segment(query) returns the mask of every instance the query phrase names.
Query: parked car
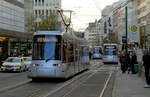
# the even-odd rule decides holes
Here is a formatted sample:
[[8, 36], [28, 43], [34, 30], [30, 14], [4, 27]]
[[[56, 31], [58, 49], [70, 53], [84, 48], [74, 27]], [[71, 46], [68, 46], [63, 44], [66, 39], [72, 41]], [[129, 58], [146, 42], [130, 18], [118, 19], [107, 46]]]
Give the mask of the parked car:
[[32, 57], [21, 57], [24, 59], [24, 63], [26, 67], [27, 71], [31, 63], [32, 59]]
[[27, 69], [26, 68], [26, 67], [24, 63], [24, 59], [20, 57], [9, 57], [2, 63], [1, 70], [2, 71], [17, 71], [21, 72]]

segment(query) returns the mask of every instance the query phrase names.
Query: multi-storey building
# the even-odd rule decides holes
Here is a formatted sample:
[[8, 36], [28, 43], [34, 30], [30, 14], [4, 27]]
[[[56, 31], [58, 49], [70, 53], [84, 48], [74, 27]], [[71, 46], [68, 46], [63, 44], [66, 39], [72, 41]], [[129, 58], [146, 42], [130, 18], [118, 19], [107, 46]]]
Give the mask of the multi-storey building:
[[141, 32], [142, 38], [141, 36], [142, 41], [141, 42], [146, 46], [150, 48], [150, 44], [149, 46], [150, 42], [150, 19], [149, 21], [150, 13], [150, 1], [148, 0], [134, 0], [135, 3], [137, 7], [136, 6], [137, 10], [137, 14], [138, 24], [144, 27], [143, 28], [142, 30], [141, 28]]
[[85, 30], [84, 37], [89, 43], [89, 28], [88, 26]]
[[96, 21], [92, 23], [89, 23], [88, 30], [88, 32], [87, 30], [89, 37], [88, 35], [89, 39], [88, 40], [90, 45], [92, 46], [96, 45], [100, 45], [100, 28], [99, 23], [96, 19]]
[[[127, 34], [126, 29], [127, 31], [126, 26], [129, 27], [127, 26], [136, 25], [137, 23], [137, 19], [135, 7], [134, 2], [130, 2], [127, 0], [119, 0], [119, 1], [114, 3], [110, 6], [107, 6], [107, 7], [103, 9], [102, 13], [102, 17], [105, 22], [104, 28], [104, 32], [107, 32], [108, 35], [107, 36], [109, 41], [114, 42], [120, 43], [121, 44], [123, 39], [121, 38], [126, 37]], [[127, 9], [127, 25], [126, 24], [126, 7]]]
[[136, 0], [137, 8], [137, 12], [138, 24], [142, 24], [146, 25], [146, 16], [148, 13], [147, 6], [147, 2], [148, 4], [149, 0]]
[[100, 39], [100, 44], [102, 45], [106, 36], [107, 36], [107, 32], [106, 27], [107, 29], [106, 23], [104, 19], [105, 18], [101, 18], [99, 21], [100, 31], [100, 35], [99, 33]]
[[34, 25], [34, 20], [35, 20], [33, 12], [33, 0], [25, 0], [24, 2], [24, 6], [25, 12], [24, 10], [25, 14], [25, 31], [28, 32], [33, 32], [34, 28], [33, 29]]
[[56, 13], [57, 15], [57, 10], [60, 9], [61, 9], [61, 0], [34, 0], [34, 4], [33, 2], [34, 6], [33, 5], [34, 10], [34, 15], [37, 17], [43, 15], [50, 15], [52, 13]]
[[1, 58], [3, 56], [5, 57], [11, 54], [11, 53], [15, 53], [16, 55], [21, 48], [20, 44], [21, 44], [20, 42], [25, 40], [28, 39], [30, 35], [27, 34], [29, 33], [25, 33], [24, 26], [24, 1], [22, 0], [0, 0], [0, 54]]
[[[48, 16], [52, 14], [56, 14], [58, 17], [57, 16], [58, 22], [61, 22], [61, 18], [58, 12], [58, 9], [59, 11], [62, 7], [62, 3], [61, 0], [33, 0], [33, 5], [34, 17], [36, 18], [37, 26], [39, 21], [40, 23], [42, 19], [43, 20], [46, 16]], [[58, 30], [60, 28], [61, 30], [62, 26], [62, 25], [57, 26], [59, 27]]]
[[114, 40], [115, 41], [118, 43], [122, 44], [122, 37], [125, 36], [126, 36], [126, 32], [125, 28], [126, 30], [125, 23], [125, 2], [123, 1], [118, 1], [120, 2], [116, 2], [116, 3], [111, 6], [113, 6], [112, 21], [113, 28]]

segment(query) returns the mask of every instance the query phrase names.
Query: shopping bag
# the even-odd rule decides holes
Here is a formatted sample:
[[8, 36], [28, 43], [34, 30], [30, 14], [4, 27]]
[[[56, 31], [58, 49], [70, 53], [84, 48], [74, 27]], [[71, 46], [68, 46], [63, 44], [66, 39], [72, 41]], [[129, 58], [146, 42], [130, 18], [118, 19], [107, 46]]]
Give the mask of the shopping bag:
[[134, 67], [135, 72], [138, 73], [136, 72], [141, 72], [142, 66], [139, 64], [135, 64]]

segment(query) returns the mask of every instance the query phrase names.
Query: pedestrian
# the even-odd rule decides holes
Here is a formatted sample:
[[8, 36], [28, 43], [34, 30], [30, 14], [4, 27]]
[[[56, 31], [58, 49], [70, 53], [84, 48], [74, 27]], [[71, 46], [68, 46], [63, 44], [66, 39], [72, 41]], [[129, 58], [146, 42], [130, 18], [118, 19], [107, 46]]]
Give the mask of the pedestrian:
[[146, 83], [144, 86], [145, 88], [149, 88], [150, 86], [150, 52], [147, 50], [144, 51], [143, 60], [143, 64], [145, 69], [145, 73]]
[[120, 62], [121, 66], [121, 69], [122, 73], [125, 73], [127, 69], [127, 63], [126, 54], [123, 52], [122, 52], [119, 57]]
[[129, 51], [126, 56], [127, 60], [127, 65], [128, 75], [131, 71], [131, 55]]
[[137, 57], [135, 53], [136, 52], [133, 52], [131, 58], [131, 68], [132, 74], [136, 74], [134, 65], [137, 64]]
[[90, 61], [92, 58], [92, 53], [93, 52], [89, 51], [89, 55]]

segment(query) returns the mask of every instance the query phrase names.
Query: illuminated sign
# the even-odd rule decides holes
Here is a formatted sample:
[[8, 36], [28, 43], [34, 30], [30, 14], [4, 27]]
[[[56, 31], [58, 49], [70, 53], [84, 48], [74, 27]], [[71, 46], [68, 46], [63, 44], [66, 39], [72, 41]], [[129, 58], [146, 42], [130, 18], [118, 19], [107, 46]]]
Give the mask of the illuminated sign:
[[38, 37], [37, 40], [37, 42], [57, 42], [58, 41], [57, 38], [46, 38]]
[[117, 47], [113, 46], [107, 46], [104, 48], [109, 49], [115, 49]]

